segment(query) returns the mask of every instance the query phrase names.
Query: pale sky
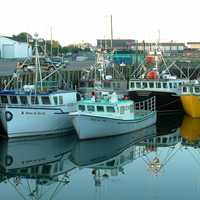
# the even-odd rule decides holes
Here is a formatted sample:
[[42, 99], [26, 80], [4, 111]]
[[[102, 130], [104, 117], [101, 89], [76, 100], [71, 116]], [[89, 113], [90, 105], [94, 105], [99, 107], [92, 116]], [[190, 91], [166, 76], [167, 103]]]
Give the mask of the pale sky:
[[103, 38], [110, 39], [110, 16], [112, 13], [113, 19], [113, 33], [114, 39], [118, 38], [125, 39], [133, 39], [149, 41], [155, 41], [158, 36], [158, 30], [160, 30], [160, 37], [161, 41], [171, 41], [171, 40], [179, 42], [196, 41], [200, 41], [200, 25], [199, 21], [200, 17], [200, 0], [112, 0], [30, 0], [0, 0], [0, 35], [10, 35], [17, 34], [21, 32], [28, 32], [33, 35], [36, 31], [42, 37], [46, 39], [50, 39], [50, 30], [52, 26], [53, 39], [59, 40], [62, 46], [72, 43], [77, 43], [82, 41], [96, 44], [96, 39]]

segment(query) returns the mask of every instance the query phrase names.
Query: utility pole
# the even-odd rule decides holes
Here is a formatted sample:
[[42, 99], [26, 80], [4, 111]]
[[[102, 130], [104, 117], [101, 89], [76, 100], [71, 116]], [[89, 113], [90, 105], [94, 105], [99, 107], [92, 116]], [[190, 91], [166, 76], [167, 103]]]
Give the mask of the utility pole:
[[52, 49], [53, 51], [52, 46], [53, 46], [52, 37], [52, 26], [50, 29], [50, 35], [51, 39], [50, 37], [51, 41], [51, 47], [50, 52], [51, 56], [50, 54], [52, 60], [52, 56], [53, 52]]

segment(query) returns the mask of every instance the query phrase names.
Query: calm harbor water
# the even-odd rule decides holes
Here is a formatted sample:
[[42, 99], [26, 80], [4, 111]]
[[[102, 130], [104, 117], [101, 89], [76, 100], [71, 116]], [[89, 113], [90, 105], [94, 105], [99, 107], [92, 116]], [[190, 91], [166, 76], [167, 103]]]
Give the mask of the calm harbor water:
[[1, 168], [0, 179], [0, 187], [1, 199], [39, 199], [53, 199], [60, 200], [64, 199], [75, 200], [79, 199], [96, 200], [108, 200], [113, 199], [117, 200], [126, 199], [146, 199], [150, 200], [159, 199], [199, 199], [200, 191], [200, 119], [193, 119], [189, 117], [180, 114], [176, 115], [167, 115], [159, 116], [157, 125], [132, 133], [121, 136], [93, 140], [79, 141], [75, 133], [64, 136], [60, 136], [12, 140], [0, 140], [0, 164]]

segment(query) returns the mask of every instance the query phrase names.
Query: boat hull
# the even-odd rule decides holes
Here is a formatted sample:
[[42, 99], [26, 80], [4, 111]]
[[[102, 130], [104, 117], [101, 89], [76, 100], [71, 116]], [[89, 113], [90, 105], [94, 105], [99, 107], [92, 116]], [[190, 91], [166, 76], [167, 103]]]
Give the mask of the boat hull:
[[200, 97], [195, 95], [185, 95], [181, 96], [181, 101], [183, 105], [184, 111], [189, 115], [194, 118], [200, 118]]
[[2, 123], [5, 133], [10, 138], [12, 137], [25, 136], [44, 135], [49, 134], [64, 133], [73, 129], [73, 125], [71, 121], [71, 119], [68, 114], [68, 112], [63, 112], [61, 109], [57, 108], [39, 108], [23, 107], [25, 108], [17, 107], [4, 107], [6, 108], [2, 108], [1, 119]]
[[72, 121], [78, 135], [80, 139], [87, 139], [105, 137], [110, 136], [119, 135], [127, 133], [141, 129], [152, 125], [156, 123], [156, 119], [157, 117], [155, 112], [154, 112], [141, 119], [129, 120], [114, 119], [105, 117], [100, 117], [88, 115], [82, 115], [76, 114], [72, 116]]
[[156, 97], [156, 108], [158, 112], [178, 112], [183, 111], [183, 108], [181, 102], [180, 97], [175, 94], [176, 93], [162, 92], [150, 91], [146, 91], [140, 90], [142, 91], [129, 91], [129, 98], [135, 101], [136, 102], [145, 100], [154, 96]]

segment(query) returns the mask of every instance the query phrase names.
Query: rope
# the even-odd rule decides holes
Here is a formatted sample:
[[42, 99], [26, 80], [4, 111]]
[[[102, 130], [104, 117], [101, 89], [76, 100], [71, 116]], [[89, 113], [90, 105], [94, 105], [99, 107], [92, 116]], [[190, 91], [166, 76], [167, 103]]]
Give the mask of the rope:
[[159, 106], [156, 107], [159, 108], [169, 105], [178, 101], [178, 99], [177, 99], [175, 100], [174, 100], [166, 104], [163, 104]]

